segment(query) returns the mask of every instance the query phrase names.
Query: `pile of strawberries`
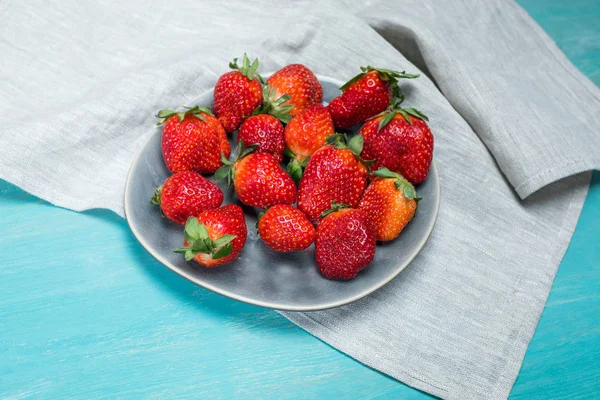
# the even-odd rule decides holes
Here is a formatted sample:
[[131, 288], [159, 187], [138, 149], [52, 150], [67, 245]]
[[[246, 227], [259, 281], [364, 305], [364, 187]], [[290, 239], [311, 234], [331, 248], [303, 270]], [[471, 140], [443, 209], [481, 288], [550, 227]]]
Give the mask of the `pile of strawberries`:
[[[157, 115], [163, 125], [162, 152], [167, 167], [173, 173], [156, 192], [152, 202], [160, 206], [164, 216], [176, 223], [184, 225], [184, 246], [174, 251], [207, 267], [230, 262], [240, 254], [246, 242], [247, 228], [242, 207], [234, 204], [222, 206], [224, 198], [221, 188], [203, 175], [214, 175], [214, 180], [225, 180], [233, 187], [241, 204], [262, 209], [257, 226], [259, 236], [270, 249], [279, 252], [302, 251], [315, 242], [316, 264], [324, 276], [331, 279], [351, 279], [371, 262], [376, 251], [376, 241], [393, 241], [416, 214], [418, 198], [414, 186], [426, 179], [432, 159], [433, 137], [423, 114], [416, 109], [399, 107], [404, 97], [397, 80], [419, 76], [390, 70], [368, 67], [342, 87], [342, 94], [326, 106], [322, 104], [323, 90], [315, 75], [305, 65], [293, 64], [282, 68], [265, 81], [258, 73], [258, 60], [251, 62], [245, 54], [240, 66], [236, 60], [229, 64], [232, 70], [219, 78], [214, 89], [213, 109], [197, 106], [182, 111], [162, 110]], [[228, 135], [237, 131], [237, 156], [232, 160]], [[360, 132], [350, 138], [342, 131], [360, 124]]]

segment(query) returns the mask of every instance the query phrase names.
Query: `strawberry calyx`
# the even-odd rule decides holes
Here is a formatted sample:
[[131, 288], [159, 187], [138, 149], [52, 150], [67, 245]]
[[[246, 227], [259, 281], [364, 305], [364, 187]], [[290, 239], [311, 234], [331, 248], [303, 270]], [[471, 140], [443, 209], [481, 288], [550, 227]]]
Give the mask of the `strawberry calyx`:
[[257, 72], [259, 66], [259, 62], [257, 57], [252, 63], [245, 52], [242, 61], [242, 66], [237, 65], [238, 57], [229, 63], [229, 67], [232, 69], [237, 70], [244, 76], [250, 80], [258, 79], [261, 83], [265, 83], [263, 79]]
[[398, 79], [414, 79], [419, 77], [419, 74], [408, 74], [404, 71], [396, 71], [388, 69], [382, 68], [377, 68], [369, 66], [365, 67], [360, 67], [362, 72], [351, 79], [339, 88], [343, 92], [350, 86], [358, 81], [369, 72], [376, 71], [378, 72], [381, 79], [387, 82], [392, 87], [393, 95], [396, 97], [401, 97], [401, 92], [398, 83]]
[[364, 160], [361, 155], [363, 149], [364, 143], [364, 138], [361, 134], [357, 134], [353, 136], [350, 140], [347, 140], [346, 134], [336, 133], [331, 135], [326, 138], [326, 144], [331, 145], [339, 149], [347, 149], [351, 151], [358, 160], [368, 168], [371, 165], [376, 161], [374, 160]]
[[234, 167], [237, 162], [243, 158], [254, 152], [258, 149], [259, 145], [257, 144], [253, 144], [246, 147], [243, 140], [239, 140], [237, 147], [237, 156], [234, 161], [230, 161], [222, 152], [221, 155], [221, 160], [223, 164], [214, 174], [215, 180], [219, 181], [227, 179], [228, 187], [232, 184], [235, 172], [235, 168]]
[[265, 214], [269, 208], [270, 207], [265, 207], [257, 216], [257, 220], [255, 226], [256, 230], [257, 228], [257, 233], [260, 238], [260, 233], [258, 230], [259, 224], [261, 219]]
[[256, 109], [253, 113], [253, 115], [266, 114], [272, 115], [286, 125], [291, 120], [292, 116], [290, 112], [295, 106], [290, 104], [285, 105], [285, 103], [292, 98], [289, 94], [285, 94], [277, 98], [276, 97], [276, 93], [277, 89], [275, 87], [271, 88], [269, 84], [263, 85], [263, 100], [261, 106]]
[[[287, 150], [291, 155], [291, 159], [287, 165], [286, 170], [292, 179], [298, 184], [308, 163], [311, 157], [309, 156], [300, 161], [291, 154], [291, 151]], [[290, 155], [287, 152], [285, 153]]]
[[378, 132], [382, 129], [393, 120], [396, 115], [400, 115], [412, 126], [412, 121], [411, 116], [421, 119], [425, 121], [429, 121], [428, 117], [420, 111], [415, 108], [410, 107], [408, 108], [401, 108], [400, 105], [404, 99], [401, 95], [401, 97], [393, 97], [391, 103], [388, 109], [370, 118], [371, 119], [378, 118], [383, 116], [378, 125]]
[[167, 109], [161, 110], [155, 115], [159, 120], [156, 125], [160, 125], [164, 123], [168, 119], [176, 114], [178, 116], [179, 122], [183, 121], [186, 115], [192, 115], [196, 117], [205, 122], [207, 121], [203, 114], [213, 115], [208, 107], [200, 107], [198, 104], [193, 107], [182, 106], [187, 110], [183, 111], [178, 111]]
[[197, 253], [202, 253], [211, 255], [213, 260], [219, 259], [228, 256], [232, 251], [232, 242], [236, 237], [235, 235], [227, 234], [213, 240], [209, 236], [208, 231], [205, 225], [199, 222], [196, 217], [189, 217], [186, 222], [184, 231], [185, 239], [189, 245], [173, 250], [176, 253], [180, 253], [184, 254], [186, 261], [191, 261]]
[[394, 183], [395, 187], [398, 191], [402, 191], [403, 195], [408, 200], [412, 200], [419, 201], [423, 198], [417, 196], [414, 186], [398, 173], [391, 171], [384, 167], [382, 167], [372, 173], [372, 175], [382, 178], [387, 179], [394, 179]]
[[349, 205], [338, 203], [334, 200], [331, 203], [331, 207], [320, 214], [319, 218], [322, 219], [326, 217], [328, 215], [346, 208], [351, 208]]
[[157, 187], [153, 196], [150, 201], [152, 205], [160, 205], [161, 201], [161, 197], [162, 185], [158, 187]]

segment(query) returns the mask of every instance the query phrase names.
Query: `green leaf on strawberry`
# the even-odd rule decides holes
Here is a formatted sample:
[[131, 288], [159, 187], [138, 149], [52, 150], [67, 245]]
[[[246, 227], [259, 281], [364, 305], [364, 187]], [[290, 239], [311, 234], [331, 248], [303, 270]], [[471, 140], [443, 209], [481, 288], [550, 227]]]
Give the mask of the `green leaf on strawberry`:
[[228, 64], [231, 69], [239, 70], [242, 75], [246, 76], [250, 80], [254, 80], [256, 77], [262, 84], [263, 79], [257, 72], [259, 65], [258, 59], [256, 59], [251, 63], [246, 53], [244, 53], [242, 61], [242, 66], [240, 67], [237, 63], [237, 58]]
[[429, 121], [428, 117], [418, 110], [414, 108], [401, 108], [400, 103], [404, 100], [394, 97], [389, 108], [385, 111], [371, 118], [371, 119], [380, 117], [384, 117], [379, 121], [378, 128], [378, 132], [382, 129], [392, 121], [396, 115], [400, 115], [412, 126], [412, 121], [411, 116], [427, 121]]
[[215, 248], [218, 248], [224, 246], [228, 244], [234, 240], [236, 236], [230, 234], [226, 234], [215, 240], [212, 243]]
[[391, 171], [388, 168], [382, 167], [372, 173], [373, 175], [384, 178], [391, 178], [396, 179], [400, 178], [400, 175], [396, 173]]
[[379, 72], [381, 79], [386, 81], [390, 83], [391, 87], [395, 90], [397, 86], [398, 79], [414, 79], [419, 77], [419, 74], [408, 74], [404, 71], [401, 72], [388, 69], [380, 68], [376, 68], [369, 66], [365, 67], [360, 67], [362, 72], [351, 79], [343, 85], [340, 89], [342, 92], [346, 90], [351, 85], [359, 80], [366, 74], [371, 71], [375, 71]]
[[160, 187], [157, 187], [153, 196], [151, 199], [151, 204], [156, 205], [160, 205], [161, 198], [161, 194], [162, 186], [158, 186]]
[[418, 201], [422, 199], [417, 196], [416, 191], [413, 185], [409, 182], [403, 177], [399, 174], [392, 171], [384, 167], [382, 167], [372, 173], [375, 176], [388, 179], [394, 179], [394, 184], [397, 190], [401, 190], [405, 198], [409, 200], [414, 200]]
[[201, 223], [194, 217], [190, 217], [186, 222], [184, 232], [185, 239], [188, 245], [174, 250], [175, 253], [181, 253], [185, 255], [186, 262], [192, 260], [197, 253], [211, 254], [212, 259], [219, 259], [232, 253], [232, 241], [237, 237], [234, 235], [226, 234], [214, 240], [210, 238], [208, 231], [205, 225]]
[[418, 110], [414, 108], [405, 108], [404, 111], [409, 114], [418, 118], [422, 119], [426, 121], [429, 121], [427, 116], [422, 113]]
[[292, 159], [287, 165], [286, 171], [297, 184], [300, 180], [302, 175], [303, 169], [300, 163], [296, 159]]
[[331, 207], [327, 210], [323, 211], [319, 217], [321, 219], [325, 218], [326, 216], [330, 214], [346, 208], [350, 208], [350, 206], [343, 204], [337, 203], [334, 199], [331, 203]]
[[385, 127], [395, 116], [397, 113], [396, 111], [392, 111], [385, 114], [385, 115], [380, 121], [378, 125], [378, 131], [379, 131]]
[[268, 84], [263, 86], [263, 101], [261, 106], [254, 110], [253, 115], [268, 114], [273, 116], [285, 124], [289, 123], [292, 118], [290, 112], [294, 107], [294, 105], [284, 103], [288, 102], [291, 98], [290, 94], [285, 94], [277, 98], [276, 97], [276, 87], [271, 88]]
[[208, 107], [200, 107], [198, 104], [193, 107], [182, 106], [187, 110], [182, 112], [181, 111], [169, 110], [170, 109], [161, 110], [155, 115], [159, 120], [156, 125], [160, 125], [167, 121], [166, 120], [177, 114], [179, 122], [183, 121], [186, 115], [192, 115], [196, 117], [205, 122], [207, 121], [203, 114], [213, 115]]
[[354, 136], [353, 136], [348, 143], [348, 147], [354, 154], [359, 155], [362, 153], [364, 142], [364, 138], [362, 135], [358, 134]]
[[225, 164], [219, 168], [215, 173], [215, 180], [219, 181], [227, 179], [228, 186], [232, 185], [235, 171], [234, 167], [236, 162], [245, 157], [255, 152], [258, 148], [258, 144], [253, 144], [246, 147], [243, 140], [239, 140], [237, 147], [237, 155], [236, 159], [232, 162], [227, 159], [222, 153], [221, 157], [221, 161]]
[[232, 250], [233, 249], [231, 244], [228, 244], [222, 247], [214, 253], [212, 255], [212, 259], [214, 260], [218, 259], [223, 258], [231, 254]]

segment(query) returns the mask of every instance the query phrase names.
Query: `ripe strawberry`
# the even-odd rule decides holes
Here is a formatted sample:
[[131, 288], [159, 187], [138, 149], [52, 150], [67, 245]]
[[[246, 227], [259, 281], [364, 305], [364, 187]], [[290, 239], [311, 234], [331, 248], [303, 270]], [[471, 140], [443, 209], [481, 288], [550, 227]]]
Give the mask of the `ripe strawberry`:
[[197, 217], [190, 217], [185, 224], [185, 233], [184, 247], [174, 250], [174, 252], [184, 254], [187, 262], [193, 259], [203, 266], [210, 267], [231, 262], [239, 255], [246, 242], [247, 229], [242, 209], [236, 205], [228, 205], [223, 207], [202, 212]]
[[376, 177], [369, 185], [365, 191], [361, 200], [359, 207], [368, 217], [372, 223], [375, 230], [376, 239], [380, 241], [391, 241], [397, 237], [414, 216], [417, 208], [417, 203], [421, 199], [417, 197], [414, 187], [405, 179], [398, 174], [391, 171], [386, 168], [381, 168], [373, 173]]
[[374, 230], [366, 214], [361, 210], [349, 208], [345, 205], [332, 203], [332, 209], [325, 212], [317, 230], [315, 245], [317, 265], [324, 276], [330, 279], [352, 279], [373, 260], [376, 242]]
[[385, 167], [394, 172], [398, 172], [412, 184], [418, 184], [425, 180], [429, 171], [433, 155], [434, 138], [426, 122], [427, 117], [414, 108], [399, 109], [397, 106], [377, 117], [366, 122], [358, 132], [364, 136], [364, 149], [362, 154], [364, 158], [376, 160], [371, 167], [373, 171], [381, 167]]
[[335, 127], [339, 129], [345, 129], [357, 124], [362, 123], [371, 117], [386, 110], [393, 96], [400, 98], [401, 94], [398, 84], [398, 79], [403, 78], [416, 78], [420, 75], [409, 74], [380, 68], [369, 67], [360, 67], [363, 72], [353, 78], [340, 88], [342, 95], [335, 98], [329, 103], [328, 108], [332, 116]]
[[313, 243], [316, 234], [315, 229], [304, 213], [290, 205], [279, 204], [271, 207], [263, 214], [259, 216], [259, 221], [257, 226], [259, 235], [268, 247], [277, 252], [288, 252], [299, 251], [307, 248]]
[[284, 132], [284, 128], [282, 124], [278, 119], [271, 115], [263, 114], [248, 117], [242, 124], [239, 130], [237, 138], [238, 142], [241, 140], [247, 144], [258, 144], [257, 152], [263, 152], [270, 153], [276, 158], [278, 162], [282, 162], [283, 154], [285, 149]]
[[294, 159], [288, 166], [288, 171], [295, 180], [299, 180], [301, 173], [301, 166], [304, 160], [311, 156], [317, 150], [325, 144], [327, 137], [335, 133], [331, 117], [326, 107], [321, 104], [314, 104], [292, 118], [285, 128], [285, 143], [290, 152], [294, 155]]
[[221, 189], [214, 183], [205, 178], [201, 175], [192, 171], [182, 171], [173, 175], [166, 179], [162, 186], [158, 187], [154, 196], [151, 200], [152, 204], [159, 205], [164, 215], [169, 219], [183, 226], [189, 217], [198, 215], [202, 211], [219, 207], [222, 203], [224, 199]]
[[228, 157], [232, 151], [224, 130], [220, 123], [210, 112], [208, 108], [196, 106], [183, 112], [179, 112], [171, 110], [160, 110], [156, 116], [160, 119], [158, 125], [165, 123], [162, 136], [162, 151], [164, 160], [167, 167], [172, 173], [189, 170], [204, 174], [214, 173], [222, 164], [220, 157], [222, 153]]
[[275, 157], [268, 153], [255, 153], [257, 145], [251, 145], [244, 149], [244, 144], [241, 140], [238, 147], [238, 156], [233, 163], [223, 157], [224, 166], [218, 170], [214, 177], [218, 180], [227, 178], [230, 185], [233, 180], [234, 187], [239, 200], [245, 205], [264, 208], [279, 204], [293, 204], [296, 200], [296, 188], [293, 181], [287, 173], [283, 170]]
[[291, 98], [284, 104], [294, 106], [289, 112], [292, 116], [297, 115], [311, 105], [322, 102], [323, 90], [321, 85], [312, 71], [302, 64], [291, 64], [277, 71], [267, 80], [267, 84], [272, 88], [276, 89], [276, 98], [288, 94]]
[[222, 75], [218, 80], [214, 89], [214, 102], [213, 109], [215, 114], [227, 132], [232, 132], [239, 128], [244, 118], [249, 117], [261, 104], [263, 96], [261, 81], [262, 83], [262, 78], [256, 73], [259, 65], [257, 58], [251, 64], [246, 54], [244, 54], [242, 67], [238, 66], [236, 58], [228, 66], [234, 70]]
[[299, 184], [298, 201], [298, 208], [306, 214], [312, 222], [316, 224], [320, 215], [331, 206], [331, 202], [334, 201], [354, 207], [358, 206], [361, 196], [367, 184], [368, 171], [359, 155], [362, 150], [362, 136], [356, 135], [346, 146], [343, 135], [338, 134], [330, 136], [327, 140], [328, 144], [315, 152], [310, 159]]

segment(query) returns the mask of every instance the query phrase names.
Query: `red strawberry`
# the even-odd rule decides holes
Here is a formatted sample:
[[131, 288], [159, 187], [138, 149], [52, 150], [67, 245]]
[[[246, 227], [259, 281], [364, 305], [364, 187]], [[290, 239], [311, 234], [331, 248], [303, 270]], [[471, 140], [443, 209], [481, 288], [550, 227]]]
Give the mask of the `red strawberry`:
[[156, 189], [156, 193], [151, 200], [152, 204], [159, 205], [164, 215], [169, 219], [179, 224], [184, 224], [190, 216], [194, 216], [203, 211], [219, 207], [222, 203], [224, 199], [221, 189], [214, 183], [205, 178], [201, 175], [192, 171], [181, 171], [166, 179], [162, 186]]
[[261, 82], [262, 78], [256, 72], [258, 68], [259, 64], [257, 59], [251, 64], [246, 54], [244, 54], [242, 67], [237, 65], [237, 59], [234, 59], [229, 65], [233, 70], [222, 75], [218, 80], [214, 89], [214, 102], [213, 109], [215, 114], [227, 132], [232, 132], [239, 128], [244, 118], [248, 117], [256, 109], [261, 105], [263, 95]]
[[247, 144], [258, 144], [257, 152], [263, 152], [270, 153], [276, 158], [278, 162], [282, 162], [283, 154], [285, 149], [284, 134], [284, 128], [282, 124], [278, 119], [271, 115], [263, 114], [248, 117], [242, 124], [239, 130], [237, 140], [241, 140]]
[[377, 240], [382, 241], [391, 241], [397, 237], [414, 216], [417, 208], [417, 202], [421, 199], [417, 197], [414, 187], [409, 182], [399, 175], [385, 168], [381, 168], [373, 173], [376, 177], [369, 185], [365, 191], [361, 200], [359, 207], [369, 218], [372, 223], [375, 230]]
[[363, 192], [367, 184], [368, 171], [359, 155], [362, 149], [362, 136], [356, 135], [346, 146], [342, 135], [337, 134], [330, 136], [327, 140], [329, 144], [316, 151], [309, 160], [299, 185], [298, 200], [298, 208], [306, 214], [313, 223], [317, 223], [320, 215], [331, 206], [332, 200], [353, 207], [357, 207]]
[[398, 86], [398, 79], [403, 78], [416, 78], [420, 75], [409, 74], [380, 68], [369, 67], [361, 67], [362, 73], [353, 78], [340, 88], [342, 95], [335, 98], [329, 103], [328, 108], [332, 116], [335, 127], [339, 129], [345, 129], [357, 124], [362, 123], [371, 117], [386, 110], [393, 96], [397, 97], [401, 96], [400, 90]]
[[267, 84], [272, 88], [276, 89], [276, 98], [288, 94], [291, 98], [284, 104], [294, 106], [289, 112], [293, 116], [298, 114], [313, 104], [321, 103], [323, 95], [323, 90], [321, 85], [312, 71], [302, 64], [291, 64], [277, 71], [267, 80]]
[[222, 153], [228, 157], [232, 151], [224, 130], [222, 126], [210, 112], [208, 108], [196, 106], [183, 112], [178, 112], [171, 110], [162, 110], [158, 112], [159, 124], [165, 123], [162, 136], [162, 151], [164, 160], [167, 167], [172, 173], [189, 170], [204, 174], [214, 173], [222, 164], [220, 157]]
[[381, 167], [385, 167], [394, 172], [398, 172], [412, 184], [422, 183], [428, 175], [433, 155], [434, 138], [426, 122], [427, 117], [414, 108], [399, 109], [395, 107], [390, 111], [366, 122], [359, 131], [364, 137], [364, 147], [362, 157], [375, 160], [371, 167], [373, 171]]
[[288, 166], [288, 171], [292, 177], [298, 180], [301, 174], [301, 164], [305, 160], [326, 143], [326, 138], [335, 133], [333, 123], [330, 115], [326, 107], [321, 104], [314, 104], [291, 119], [285, 129], [285, 144], [294, 156], [295, 162], [293, 160]]
[[290, 205], [279, 204], [271, 207], [261, 216], [259, 216], [259, 221], [257, 226], [259, 235], [268, 247], [277, 252], [288, 252], [299, 251], [307, 248], [313, 243], [316, 234], [315, 229], [304, 213]]
[[324, 276], [330, 279], [352, 279], [371, 262], [374, 256], [376, 243], [374, 230], [366, 214], [361, 210], [349, 208], [345, 205], [332, 203], [332, 209], [325, 212], [317, 230], [315, 245], [317, 265]]
[[184, 247], [174, 250], [175, 252], [184, 254], [186, 261], [194, 260], [204, 266], [209, 267], [230, 262], [237, 257], [246, 243], [247, 229], [242, 209], [236, 205], [228, 205], [223, 207], [202, 212], [197, 217], [191, 217], [187, 220], [184, 232], [185, 236]]
[[219, 180], [227, 178], [229, 183], [233, 182], [236, 193], [240, 201], [245, 205], [264, 208], [279, 204], [293, 204], [296, 200], [296, 188], [292, 179], [281, 167], [276, 158], [271, 153], [254, 153], [257, 146], [253, 145], [244, 148], [244, 144], [241, 140], [238, 147], [239, 155], [233, 163], [223, 158], [225, 165], [215, 174], [215, 178]]

